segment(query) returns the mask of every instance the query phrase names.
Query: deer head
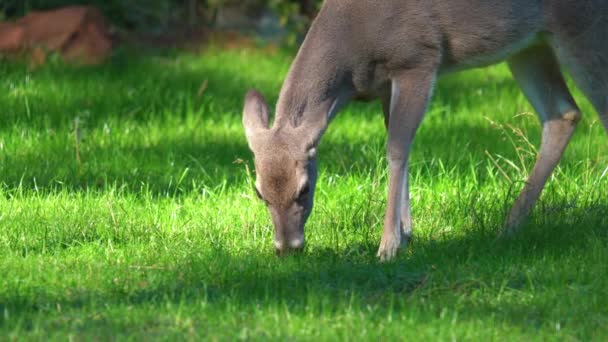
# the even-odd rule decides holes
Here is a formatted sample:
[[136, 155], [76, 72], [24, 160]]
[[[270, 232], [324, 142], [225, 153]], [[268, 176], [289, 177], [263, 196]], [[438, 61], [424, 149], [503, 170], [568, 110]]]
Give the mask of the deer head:
[[262, 96], [252, 89], [246, 96], [243, 115], [243, 123], [249, 147], [254, 154], [256, 175], [255, 187], [258, 197], [266, 204], [274, 225], [274, 248], [279, 255], [292, 250], [302, 250], [305, 243], [304, 226], [312, 210], [314, 192], [317, 179], [316, 146], [322, 129], [316, 129], [310, 125], [302, 124], [297, 127], [288, 124], [280, 124], [276, 121], [272, 128], [269, 127], [269, 108]]

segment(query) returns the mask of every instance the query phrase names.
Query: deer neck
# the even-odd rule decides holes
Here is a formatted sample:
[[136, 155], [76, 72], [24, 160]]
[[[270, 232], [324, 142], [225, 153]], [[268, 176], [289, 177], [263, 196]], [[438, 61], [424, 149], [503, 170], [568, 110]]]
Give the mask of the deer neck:
[[322, 18], [318, 18], [313, 24], [293, 63], [282, 87], [277, 105], [275, 127], [280, 127], [288, 124], [295, 127], [305, 124], [314, 126], [327, 125], [343, 104], [349, 101], [353, 94], [353, 90], [351, 78], [352, 72], [348, 57], [344, 55], [347, 50], [335, 36], [327, 33], [327, 28], [323, 27]]

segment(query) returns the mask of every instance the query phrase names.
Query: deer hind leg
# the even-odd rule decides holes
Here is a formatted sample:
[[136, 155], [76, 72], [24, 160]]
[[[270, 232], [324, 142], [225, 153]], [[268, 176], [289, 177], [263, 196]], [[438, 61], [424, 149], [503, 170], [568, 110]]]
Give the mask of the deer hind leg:
[[542, 140], [538, 157], [524, 188], [512, 208], [506, 222], [505, 233], [509, 234], [515, 232], [523, 220], [527, 217], [541, 193], [548, 178], [558, 163], [574, 131], [575, 127], [581, 116], [580, 112], [566, 85], [557, 61], [551, 49], [546, 46], [536, 46], [523, 51], [509, 59], [508, 63], [514, 77], [530, 102], [537, 112], [542, 122]]
[[608, 47], [605, 43], [605, 40], [608, 35], [608, 22], [600, 24], [596, 25], [601, 32], [594, 32], [582, 33], [575, 35], [569, 35], [559, 34], [552, 42], [557, 55], [561, 64], [565, 65], [578, 87], [590, 101], [598, 113], [601, 121], [608, 134]]

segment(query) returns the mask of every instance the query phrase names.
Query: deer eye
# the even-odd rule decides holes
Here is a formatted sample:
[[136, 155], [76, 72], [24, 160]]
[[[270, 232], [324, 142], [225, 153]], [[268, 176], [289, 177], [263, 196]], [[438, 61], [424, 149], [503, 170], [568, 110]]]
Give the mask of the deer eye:
[[306, 196], [308, 196], [310, 192], [310, 185], [307, 183], [300, 191], [297, 198], [301, 200], [306, 198]]

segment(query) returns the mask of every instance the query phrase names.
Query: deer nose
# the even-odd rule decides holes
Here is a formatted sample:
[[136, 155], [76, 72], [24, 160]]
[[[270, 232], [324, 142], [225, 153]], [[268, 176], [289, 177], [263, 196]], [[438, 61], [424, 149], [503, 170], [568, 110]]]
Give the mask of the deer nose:
[[296, 238], [288, 240], [287, 243], [285, 241], [281, 241], [275, 240], [274, 242], [275, 250], [276, 254], [280, 256], [288, 254], [294, 252], [300, 252], [304, 249], [305, 241], [303, 237], [301, 238]]

